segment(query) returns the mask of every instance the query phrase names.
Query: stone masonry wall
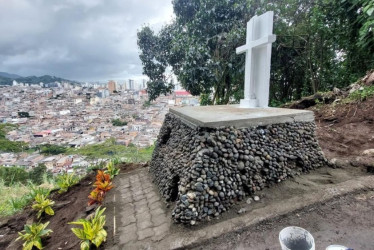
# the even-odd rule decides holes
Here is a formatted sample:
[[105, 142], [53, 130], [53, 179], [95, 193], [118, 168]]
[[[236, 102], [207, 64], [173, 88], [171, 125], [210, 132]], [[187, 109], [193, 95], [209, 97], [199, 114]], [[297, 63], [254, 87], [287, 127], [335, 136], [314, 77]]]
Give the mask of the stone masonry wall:
[[301, 122], [278, 124], [261, 127], [236, 129], [232, 127], [227, 127], [216, 129], [198, 127], [194, 129], [186, 125], [176, 116], [169, 113], [166, 117], [158, 138], [150, 166], [150, 170], [162, 196], [167, 201], [177, 201], [171, 217], [177, 222], [193, 224], [208, 217], [217, 216], [228, 209], [237, 200], [241, 200], [246, 196], [269, 185], [322, 166], [328, 164], [315, 138], [315, 124], [310, 122]]

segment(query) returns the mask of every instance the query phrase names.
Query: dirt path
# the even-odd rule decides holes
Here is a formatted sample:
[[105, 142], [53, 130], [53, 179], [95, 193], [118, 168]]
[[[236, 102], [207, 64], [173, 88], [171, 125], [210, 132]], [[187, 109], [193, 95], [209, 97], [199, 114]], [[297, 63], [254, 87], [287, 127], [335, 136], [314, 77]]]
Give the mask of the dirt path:
[[213, 250], [226, 249], [266, 249], [271, 250], [280, 249], [278, 238], [279, 232], [285, 227], [292, 225], [304, 228], [311, 232], [316, 242], [316, 249], [325, 249], [328, 245], [335, 244], [345, 245], [354, 249], [367, 250], [373, 249], [374, 243], [374, 215], [373, 211], [374, 203], [374, 191], [366, 191], [359, 193], [352, 194], [345, 196], [336, 198], [322, 205], [314, 205], [284, 216], [278, 217], [272, 220], [263, 222], [257, 225], [235, 233], [227, 234], [217, 239], [204, 243], [195, 249]]

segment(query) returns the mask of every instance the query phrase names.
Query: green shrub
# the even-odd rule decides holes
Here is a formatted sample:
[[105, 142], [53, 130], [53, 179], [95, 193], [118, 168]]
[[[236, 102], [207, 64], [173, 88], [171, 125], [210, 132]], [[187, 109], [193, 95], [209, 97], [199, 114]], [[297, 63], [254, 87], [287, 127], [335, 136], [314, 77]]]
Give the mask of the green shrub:
[[15, 167], [0, 167], [0, 178], [5, 182], [3, 183], [7, 186], [11, 186], [13, 184], [19, 182], [17, 183], [27, 184], [28, 179], [29, 177], [29, 173], [23, 168], [13, 166]]
[[54, 155], [63, 154], [67, 152], [67, 148], [63, 146], [59, 145], [46, 144], [41, 147], [41, 151], [40, 152], [45, 155]]
[[105, 173], [109, 174], [110, 175], [110, 179], [112, 179], [119, 174], [120, 170], [118, 167], [115, 166], [119, 163], [115, 164], [116, 161], [112, 160], [110, 160], [107, 165], [107, 170], [106, 168]]
[[372, 86], [364, 86], [360, 89], [355, 91], [349, 95], [349, 99], [356, 101], [364, 101], [368, 98], [374, 96], [374, 85], [370, 85]]
[[59, 192], [60, 193], [66, 192], [69, 188], [78, 183], [80, 179], [79, 176], [75, 175], [75, 173], [71, 173], [71, 174], [66, 173], [58, 176], [57, 177], [57, 184], [60, 189]]
[[22, 167], [12, 166], [14, 167], [0, 167], [0, 179], [2, 179], [3, 180], [5, 185], [10, 186], [16, 183], [21, 183], [25, 185], [27, 185], [30, 180], [33, 184], [38, 185], [42, 184], [46, 176], [48, 180], [53, 178], [52, 172], [47, 171], [45, 164], [42, 164], [32, 169], [28, 172]]
[[5, 139], [0, 139], [0, 152], [9, 152], [18, 153], [26, 150], [29, 148], [27, 143], [23, 142], [16, 141], [12, 141]]
[[45, 175], [46, 175], [46, 177], [50, 179], [54, 177], [53, 176], [51, 172], [46, 170], [48, 169], [46, 167], [44, 164], [40, 164], [34, 168], [30, 170], [29, 174], [29, 178], [35, 185], [39, 185], [43, 183]]
[[126, 126], [128, 123], [125, 121], [123, 121], [119, 119], [113, 119], [111, 122], [113, 126]]

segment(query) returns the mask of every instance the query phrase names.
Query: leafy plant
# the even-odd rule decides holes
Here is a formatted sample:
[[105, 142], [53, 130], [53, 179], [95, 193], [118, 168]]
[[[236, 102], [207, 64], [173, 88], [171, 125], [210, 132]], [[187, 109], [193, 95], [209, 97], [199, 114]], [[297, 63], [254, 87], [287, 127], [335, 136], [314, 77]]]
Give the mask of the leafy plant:
[[30, 185], [30, 190], [31, 188], [29, 195], [31, 199], [35, 199], [37, 195], [41, 195], [48, 196], [50, 194], [50, 190], [47, 188], [39, 187], [32, 185]]
[[23, 250], [31, 250], [34, 246], [39, 249], [40, 249], [44, 248], [42, 247], [41, 238], [47, 236], [54, 231], [47, 229], [46, 229], [49, 224], [49, 222], [45, 222], [47, 223], [34, 223], [31, 225], [25, 225], [23, 231], [18, 233], [19, 237], [15, 240], [19, 240], [21, 239], [24, 241], [23, 246]]
[[117, 165], [120, 163], [121, 163], [121, 159], [117, 157], [116, 157], [112, 159], [111, 160], [111, 161], [115, 167]]
[[109, 174], [107, 174], [100, 170], [98, 170], [98, 172], [96, 176], [96, 180], [94, 184], [94, 186], [98, 189], [102, 191], [107, 192], [113, 188], [114, 187], [112, 184], [111, 179]]
[[116, 164], [117, 160], [112, 160], [108, 162], [107, 167], [107, 171], [106, 169], [105, 173], [109, 174], [111, 179], [112, 179], [119, 174], [120, 170], [118, 167], [115, 166], [119, 163]]
[[359, 89], [353, 92], [349, 95], [349, 99], [356, 101], [364, 101], [368, 98], [372, 96], [374, 96], [374, 85], [370, 86], [366, 86], [362, 87]]
[[90, 199], [88, 203], [88, 206], [95, 204], [95, 203], [102, 204], [102, 200], [103, 201], [105, 196], [105, 192], [101, 191], [96, 188], [96, 189], [93, 190], [88, 197]]
[[98, 172], [96, 176], [96, 180], [93, 186], [96, 187], [90, 194], [88, 197], [90, 199], [87, 205], [91, 205], [95, 203], [101, 204], [104, 198], [106, 193], [114, 187], [112, 184], [111, 180], [110, 175], [105, 173], [101, 170], [98, 170]]
[[73, 173], [70, 174], [66, 173], [65, 174], [59, 175], [57, 178], [57, 184], [60, 189], [59, 192], [60, 193], [66, 192], [70, 187], [78, 183], [79, 181], [79, 176], [78, 176]]
[[103, 215], [105, 208], [101, 209], [102, 208], [98, 207], [95, 212], [94, 216], [87, 220], [85, 219], [80, 219], [74, 222], [69, 222], [69, 224], [80, 225], [84, 228], [72, 228], [73, 233], [81, 240], [81, 250], [88, 250], [91, 243], [98, 247], [100, 246], [103, 241], [106, 241], [107, 233], [104, 227], [106, 221], [106, 217], [107, 216]]
[[45, 213], [49, 215], [54, 215], [54, 211], [52, 208], [52, 207], [55, 203], [55, 202], [47, 198], [45, 195], [41, 194], [37, 194], [35, 198], [35, 202], [32, 206], [32, 210], [33, 209], [38, 211], [37, 216], [37, 218], [40, 218], [43, 213]]

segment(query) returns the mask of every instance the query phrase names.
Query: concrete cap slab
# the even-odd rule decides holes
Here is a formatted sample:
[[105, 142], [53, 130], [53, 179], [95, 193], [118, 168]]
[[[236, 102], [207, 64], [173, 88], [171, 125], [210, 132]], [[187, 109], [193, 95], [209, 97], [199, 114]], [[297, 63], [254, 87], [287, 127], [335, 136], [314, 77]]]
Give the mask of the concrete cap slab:
[[186, 107], [170, 108], [170, 113], [180, 117], [183, 122], [192, 127], [202, 127], [215, 128], [232, 126], [238, 128], [263, 126], [291, 122], [314, 122], [314, 114], [312, 111], [304, 110], [287, 109], [279, 108], [239, 108], [239, 105], [216, 105], [214, 106], [198, 106], [194, 107], [190, 106]]

